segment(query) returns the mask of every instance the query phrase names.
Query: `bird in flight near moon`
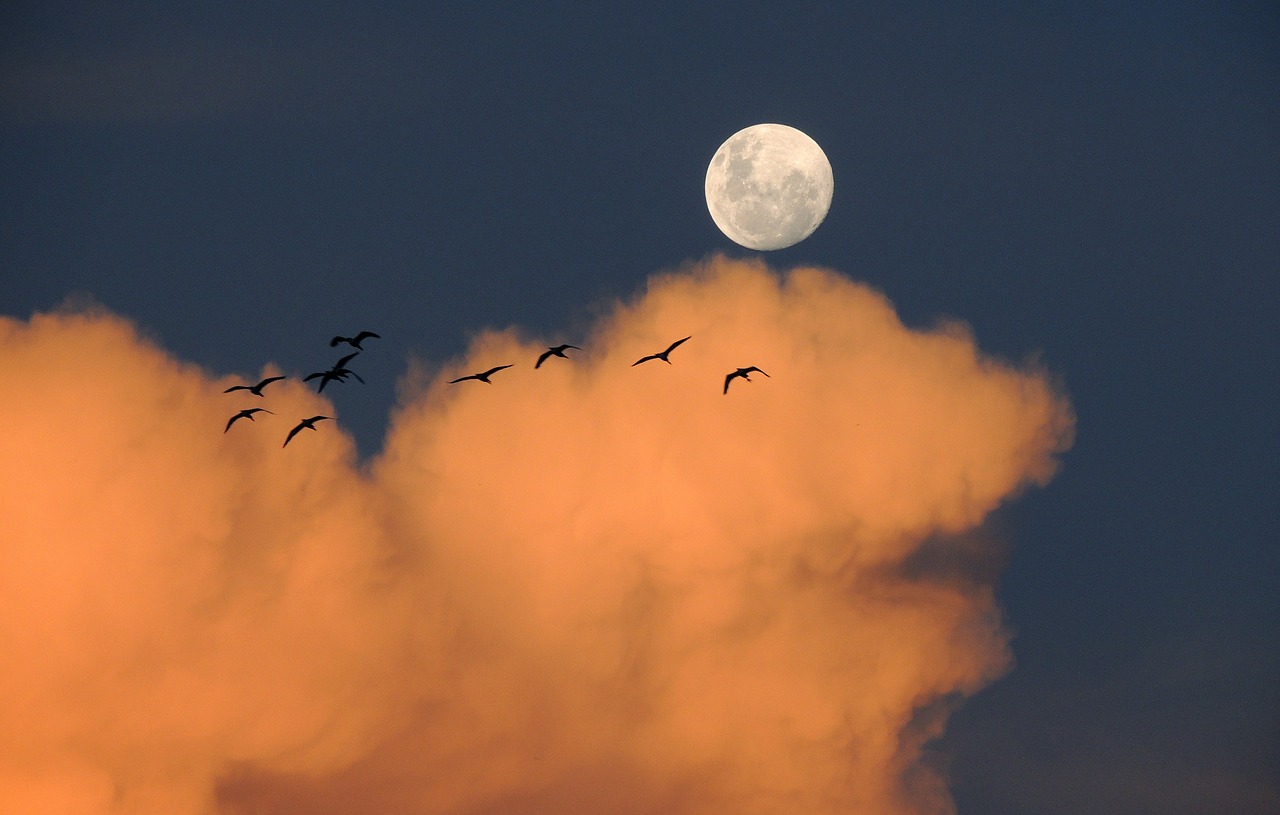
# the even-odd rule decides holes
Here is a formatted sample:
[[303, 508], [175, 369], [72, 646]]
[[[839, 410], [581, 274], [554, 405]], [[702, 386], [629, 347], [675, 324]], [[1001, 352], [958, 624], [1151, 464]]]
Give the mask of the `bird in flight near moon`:
[[688, 336], [674, 342], [663, 351], [648, 355], [641, 358], [632, 364], [632, 367], [651, 360], [659, 359], [670, 364], [669, 355], [677, 347], [692, 337]]
[[237, 385], [227, 388], [223, 393], [229, 393], [238, 390], [246, 390], [256, 396], [263, 397], [262, 389], [273, 382], [287, 378], [286, 376], [273, 376], [264, 379], [252, 386], [246, 385]]
[[484, 382], [492, 385], [492, 381], [488, 378], [497, 372], [513, 366], [509, 364], [492, 367], [486, 371], [461, 377], [451, 381], [447, 384], [454, 384], [468, 380], [475, 380]]
[[723, 393], [727, 394], [729, 386], [733, 379], [739, 377], [746, 381], [750, 382], [749, 374], [753, 372], [757, 372], [769, 378], [769, 375], [761, 369], [755, 366], [745, 367], [747, 368], [740, 367], [725, 376]]
[[282, 448], [288, 445], [290, 442], [301, 430], [306, 429], [316, 430], [315, 424], [319, 421], [333, 419], [332, 417], [321, 415], [317, 415], [309, 418], [302, 419], [299, 424], [292, 429], [288, 434], [282, 446]]
[[[827, 216], [833, 193], [833, 174], [829, 161], [819, 145], [805, 133], [788, 125], [764, 123], [742, 129], [730, 136], [714, 153], [705, 175], [705, 197], [712, 219], [726, 236], [748, 249], [772, 250], [790, 247], [811, 235]], [[365, 381], [346, 365], [360, 353], [366, 339], [382, 339], [380, 334], [363, 329], [353, 336], [334, 335], [329, 342], [330, 348], [345, 344], [354, 350], [328, 368], [303, 377], [303, 381], [319, 380], [318, 393], [331, 381], [344, 382], [350, 377]], [[632, 363], [632, 367], [657, 359], [671, 365], [670, 354], [692, 336], [685, 336], [660, 351], [644, 356]], [[539, 368], [552, 356], [568, 359], [567, 349], [583, 350], [577, 346], [565, 343], [549, 347], [537, 357], [534, 368]], [[509, 364], [449, 380], [449, 385], [471, 380], [492, 384], [491, 376], [513, 366]], [[225, 393], [243, 390], [262, 398], [265, 386], [287, 377], [278, 374], [251, 385], [233, 385]], [[725, 376], [722, 392], [726, 394], [734, 378], [750, 382], [749, 373], [769, 374], [757, 367], [740, 367]], [[302, 429], [315, 429], [315, 423], [331, 417], [315, 416], [301, 421], [285, 438], [285, 447]], [[240, 411], [226, 423], [224, 434], [240, 419], [254, 420], [254, 413], [270, 411], [257, 407]]]
[[348, 376], [353, 376], [364, 385], [364, 380], [353, 371], [346, 367], [349, 362], [361, 352], [357, 351], [340, 358], [329, 370], [316, 372], [303, 377], [303, 381], [309, 381], [317, 378], [321, 379], [317, 392], [322, 392], [327, 383], [331, 381], [345, 382]]
[[370, 338], [381, 338], [379, 334], [369, 331], [362, 330], [355, 337], [334, 336], [329, 343], [330, 347], [335, 347], [341, 343], [346, 343], [358, 350], [362, 350], [362, 344], [365, 339]]
[[554, 356], [562, 357], [567, 359], [566, 349], [582, 350], [579, 347], [568, 344], [561, 344], [559, 345], [550, 347], [538, 357], [535, 365], [535, 369], [540, 367], [549, 357]]
[[230, 430], [233, 424], [240, 419], [246, 418], [254, 422], [254, 413], [261, 412], [274, 413], [264, 408], [250, 408], [241, 410], [229, 419], [223, 432], [225, 433]]

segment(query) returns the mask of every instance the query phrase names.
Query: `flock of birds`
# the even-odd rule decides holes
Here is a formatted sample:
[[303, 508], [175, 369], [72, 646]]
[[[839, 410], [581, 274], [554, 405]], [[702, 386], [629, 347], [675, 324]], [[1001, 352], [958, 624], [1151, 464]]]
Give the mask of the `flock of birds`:
[[[345, 343], [357, 350], [343, 357], [326, 370], [313, 373], [303, 377], [303, 382], [319, 379], [318, 392], [322, 392], [330, 381], [344, 382], [351, 376], [363, 384], [365, 380], [347, 366], [363, 349], [361, 343], [370, 338], [381, 339], [380, 335], [369, 331], [362, 331], [352, 337], [334, 336], [329, 343], [331, 348]], [[264, 388], [274, 382], [288, 378], [282, 374], [266, 378], [253, 385], [235, 385], [225, 389], [224, 394], [244, 390], [258, 397], [263, 397]], [[287, 446], [299, 432], [305, 429], [315, 430], [316, 423], [323, 420], [333, 420], [331, 416], [317, 415], [302, 420], [289, 431], [281, 447]], [[275, 413], [263, 407], [253, 407], [241, 410], [229, 419], [224, 430], [224, 435], [240, 418], [255, 421], [254, 415], [261, 412]]]
[[[332, 348], [344, 343], [356, 349], [336, 362], [327, 370], [315, 372], [303, 377], [303, 381], [319, 380], [317, 392], [322, 392], [329, 382], [344, 382], [351, 376], [363, 384], [364, 380], [347, 366], [363, 350], [362, 343], [369, 338], [381, 339], [380, 335], [369, 331], [362, 331], [352, 337], [334, 336], [329, 344]], [[263, 389], [273, 382], [288, 378], [281, 375], [266, 378], [253, 385], [235, 385], [226, 389], [224, 393], [244, 390], [258, 397], [263, 397]], [[692, 338], [687, 336], [672, 343], [664, 350], [641, 357], [631, 367], [656, 359], [672, 365], [669, 355], [678, 347]], [[288, 432], [282, 447], [287, 446], [299, 432], [305, 429], [315, 430], [318, 421], [335, 419], [329, 416], [317, 415], [302, 420]], [[568, 359], [567, 350], [583, 350], [577, 346], [568, 343], [550, 347], [538, 357], [534, 367], [539, 368], [552, 356]], [[737, 377], [750, 382], [750, 373], [759, 373], [768, 377], [766, 372], [755, 366], [737, 368], [725, 376], [722, 393], [726, 395], [732, 381]], [[515, 366], [507, 364], [452, 380], [447, 384], [455, 384], [470, 380], [492, 384], [490, 377], [498, 372]], [[254, 415], [259, 412], [274, 413], [266, 408], [254, 407], [240, 410], [227, 421], [224, 434], [238, 421], [246, 418], [254, 422]]]
[[[632, 363], [632, 367], [654, 360], [660, 360], [670, 364], [669, 354], [692, 337], [688, 336], [670, 344], [665, 350], [645, 356]], [[513, 367], [512, 363], [493, 367], [485, 371], [461, 377], [450, 381], [449, 384], [454, 384], [469, 380], [475, 380], [492, 384], [490, 377], [501, 370]], [[535, 364], [535, 369], [540, 368], [545, 361], [552, 356], [568, 358], [566, 351], [570, 349], [583, 350], [577, 346], [566, 344], [550, 346], [538, 358]], [[770, 376], [755, 365], [744, 368], [738, 368], [725, 376], [723, 392], [726, 395], [730, 384], [735, 377], [750, 381], [749, 374], [755, 372]]]

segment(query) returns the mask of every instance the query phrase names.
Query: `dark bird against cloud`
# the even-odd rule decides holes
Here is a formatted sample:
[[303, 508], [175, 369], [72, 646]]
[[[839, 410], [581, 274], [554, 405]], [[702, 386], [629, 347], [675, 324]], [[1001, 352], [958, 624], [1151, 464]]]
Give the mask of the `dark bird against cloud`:
[[329, 419], [333, 419], [333, 417], [321, 415], [317, 415], [303, 420], [289, 432], [282, 446], [282, 448], [288, 445], [295, 435], [304, 429], [310, 429], [315, 430], [315, 424], [319, 421]]
[[564, 358], [568, 358], [565, 352], [568, 349], [582, 350], [577, 346], [566, 344], [548, 347], [548, 349], [539, 356], [535, 365], [535, 369], [539, 368], [550, 356], [556, 356]]
[[746, 381], [750, 382], [749, 374], [753, 372], [757, 372], [769, 377], [769, 375], [758, 367], [752, 366], [744, 368], [740, 367], [725, 376], [723, 393], [727, 394], [728, 387], [733, 379], [739, 377]]
[[497, 366], [483, 372], [461, 377], [451, 381], [447, 384], [453, 384], [468, 380], [476, 380], [491, 384], [489, 377], [499, 371], [513, 366], [509, 364]]
[[273, 382], [287, 378], [288, 377], [282, 375], [265, 378], [255, 385], [251, 386], [245, 385], [238, 385], [227, 388], [223, 393], [229, 393], [238, 390], [246, 390], [255, 395], [261, 397], [263, 396], [262, 390], [267, 385]]
[[632, 367], [651, 360], [659, 359], [670, 364], [669, 355], [674, 349], [691, 338], [691, 335], [674, 342], [663, 351], [643, 357], [632, 364]]
[[353, 371], [346, 367], [349, 362], [361, 352], [356, 351], [340, 359], [329, 369], [325, 371], [315, 372], [304, 377], [303, 381], [310, 381], [317, 378], [321, 379], [317, 392], [322, 392], [327, 383], [331, 381], [345, 382], [348, 376], [354, 376], [361, 384], [365, 384], [364, 380]]
[[264, 408], [249, 408], [240, 411], [229, 419], [224, 430], [225, 434], [237, 420], [247, 417], [250, 421], [254, 421], [254, 413], [261, 412], [274, 413]]
[[362, 350], [362, 342], [368, 338], [381, 338], [380, 335], [369, 331], [362, 331], [353, 337], [349, 337], [337, 336], [333, 337], [329, 343], [330, 347], [335, 347], [341, 343], [347, 343], [358, 350]]

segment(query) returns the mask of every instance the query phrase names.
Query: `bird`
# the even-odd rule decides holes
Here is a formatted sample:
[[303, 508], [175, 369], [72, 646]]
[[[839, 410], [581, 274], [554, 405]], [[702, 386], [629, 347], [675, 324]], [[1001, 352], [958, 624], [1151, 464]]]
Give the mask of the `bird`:
[[359, 355], [360, 351], [356, 351], [341, 358], [334, 364], [331, 370], [346, 370], [346, 366], [355, 356]]
[[723, 393], [726, 394], [731, 381], [736, 377], [740, 377], [746, 381], [750, 382], [749, 374], [753, 372], [758, 372], [768, 377], [770, 376], [761, 369], [754, 366], [744, 368], [740, 367], [733, 372], [726, 375], [724, 383], [724, 388]]
[[[356, 376], [358, 380], [359, 378], [353, 371], [343, 370], [332, 370], [314, 373], [304, 378], [304, 382], [319, 377], [321, 380], [318, 387], [318, 392], [323, 392], [325, 386], [331, 381], [345, 382], [348, 376]], [[363, 383], [363, 379], [359, 380]]]
[[362, 331], [353, 337], [349, 337], [337, 336], [333, 337], [329, 343], [330, 347], [335, 347], [341, 343], [347, 343], [358, 350], [362, 350], [362, 342], [368, 338], [381, 338], [380, 335], [369, 331]]
[[500, 365], [483, 372], [461, 377], [450, 381], [449, 384], [453, 384], [467, 380], [476, 380], [491, 384], [489, 377], [495, 373], [501, 370], [512, 367], [512, 365]]
[[674, 342], [663, 351], [645, 356], [633, 363], [631, 367], [635, 366], [654, 359], [659, 359], [670, 364], [669, 355], [672, 351], [692, 337], [686, 337]]
[[535, 369], [540, 367], [550, 356], [556, 356], [568, 359], [565, 350], [570, 349], [582, 350], [577, 346], [566, 344], [561, 345], [550, 347], [539, 356], [535, 365]]
[[364, 385], [364, 380], [357, 374], [346, 367], [347, 363], [361, 352], [357, 351], [340, 359], [330, 369], [310, 374], [303, 378], [304, 382], [320, 377], [321, 381], [318, 387], [318, 392], [322, 392], [326, 384], [331, 381], [337, 381], [344, 382], [348, 376], [353, 376]]
[[238, 390], [247, 390], [251, 393], [259, 397], [263, 396], [262, 390], [267, 385], [275, 381], [287, 378], [285, 375], [269, 377], [252, 386], [244, 385], [238, 385], [230, 387], [223, 392], [228, 393]]
[[309, 418], [303, 419], [288, 434], [281, 448], [287, 446], [294, 436], [304, 428], [315, 430], [315, 423], [322, 420], [335, 418], [321, 415], [317, 415]]
[[263, 412], [274, 413], [264, 408], [250, 408], [241, 410], [228, 420], [224, 433], [226, 433], [235, 422], [242, 418], [247, 418], [251, 421], [255, 421], [253, 415], [257, 412]]

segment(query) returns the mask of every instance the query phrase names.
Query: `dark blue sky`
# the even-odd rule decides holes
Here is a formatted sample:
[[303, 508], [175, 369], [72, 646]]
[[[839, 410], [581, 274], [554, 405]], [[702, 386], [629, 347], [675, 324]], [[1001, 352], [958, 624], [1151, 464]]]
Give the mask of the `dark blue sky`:
[[360, 369], [370, 385], [334, 395], [365, 453], [376, 452], [408, 358], [441, 364], [481, 328], [511, 324], [571, 342], [604, 302], [631, 295], [650, 273], [719, 251], [747, 256], [714, 228], [701, 194], [706, 162], [723, 139], [748, 124], [777, 121], [803, 129], [824, 147], [837, 185], [829, 218], [807, 242], [767, 256], [772, 265], [823, 264], [884, 290], [910, 325], [952, 316], [970, 324], [985, 351], [1018, 360], [1035, 355], [1062, 379], [1077, 412], [1077, 440], [1056, 480], [1003, 510], [995, 524], [1011, 543], [1000, 595], [1015, 634], [1016, 670], [962, 706], [943, 741], [962, 814], [1273, 812], [1280, 795], [1280, 570], [1276, 532], [1277, 260], [1280, 256], [1280, 15], [1270, 3], [1022, 3], [572, 4], [460, 4], [440, 12], [423, 3], [82, 3], [13, 1], [0, 13], [0, 313], [22, 317], [85, 296], [133, 319], [173, 353], [217, 372], [253, 374], [268, 360], [297, 371], [329, 364], [328, 337], [369, 327], [386, 338]]

